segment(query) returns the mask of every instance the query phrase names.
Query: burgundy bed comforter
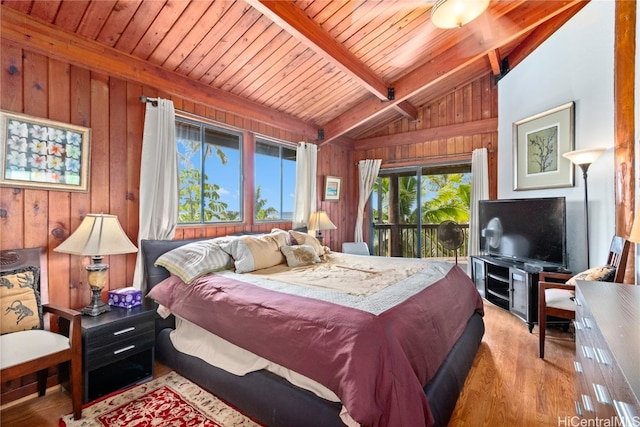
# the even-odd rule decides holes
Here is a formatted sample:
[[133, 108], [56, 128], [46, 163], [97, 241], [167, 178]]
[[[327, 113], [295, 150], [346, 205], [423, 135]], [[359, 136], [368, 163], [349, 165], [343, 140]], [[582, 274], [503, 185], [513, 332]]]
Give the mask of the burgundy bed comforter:
[[363, 426], [430, 426], [433, 422], [423, 387], [435, 373], [462, 332], [474, 311], [483, 312], [482, 301], [470, 278], [456, 265], [442, 279], [397, 305], [376, 316], [367, 312], [322, 301], [273, 291], [214, 274], [203, 277], [188, 285], [173, 275], [150, 290], [149, 296], [176, 314], [245, 349], [315, 380], [335, 392], [351, 416]]

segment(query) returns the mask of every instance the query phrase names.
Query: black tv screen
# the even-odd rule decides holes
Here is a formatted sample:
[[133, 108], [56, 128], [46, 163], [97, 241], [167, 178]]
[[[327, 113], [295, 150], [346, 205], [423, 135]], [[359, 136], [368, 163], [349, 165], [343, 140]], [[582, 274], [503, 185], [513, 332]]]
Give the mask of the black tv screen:
[[548, 198], [488, 200], [479, 201], [480, 250], [486, 254], [518, 261], [566, 267], [566, 203], [564, 197]]

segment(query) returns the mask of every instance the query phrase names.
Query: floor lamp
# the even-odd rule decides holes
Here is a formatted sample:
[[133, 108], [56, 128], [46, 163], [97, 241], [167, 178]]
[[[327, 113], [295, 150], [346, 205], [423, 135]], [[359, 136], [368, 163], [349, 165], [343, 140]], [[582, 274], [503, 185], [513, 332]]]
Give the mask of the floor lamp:
[[586, 231], [585, 235], [586, 241], [587, 269], [590, 267], [590, 257], [589, 234], [588, 202], [587, 172], [590, 165], [602, 155], [607, 149], [605, 148], [592, 148], [588, 149], [585, 149], [568, 152], [563, 154], [564, 157], [568, 159], [574, 164], [580, 166], [583, 172], [585, 195], [585, 223]]

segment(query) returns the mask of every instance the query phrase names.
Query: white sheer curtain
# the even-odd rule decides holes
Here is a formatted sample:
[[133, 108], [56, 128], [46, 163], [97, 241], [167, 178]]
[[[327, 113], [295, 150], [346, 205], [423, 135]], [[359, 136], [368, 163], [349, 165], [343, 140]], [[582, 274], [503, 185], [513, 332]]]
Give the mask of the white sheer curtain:
[[317, 197], [317, 147], [315, 144], [300, 142], [297, 148], [296, 155], [296, 179], [294, 197], [293, 215], [292, 222], [293, 228], [307, 226], [312, 213], [316, 211]]
[[[140, 173], [140, 194], [138, 247], [142, 239], [151, 239], [168, 240], [173, 238], [178, 218], [178, 188], [179, 184], [178, 175], [177, 150], [175, 128], [175, 113], [173, 101], [158, 98], [156, 107], [147, 102], [145, 116]], [[142, 289], [144, 281], [142, 258], [139, 250], [134, 277], [134, 287]]]
[[355, 226], [354, 242], [363, 242], [363, 227], [364, 209], [367, 201], [370, 195], [381, 165], [382, 159], [366, 159], [358, 162], [359, 182], [358, 204], [356, 221]]
[[[488, 170], [488, 154], [486, 148], [477, 149], [472, 152], [472, 164], [471, 171], [472, 175], [469, 228], [469, 242], [468, 255], [476, 255], [480, 253], [480, 245], [478, 209], [479, 201], [488, 199], [489, 195]], [[470, 259], [468, 265], [471, 265]]]

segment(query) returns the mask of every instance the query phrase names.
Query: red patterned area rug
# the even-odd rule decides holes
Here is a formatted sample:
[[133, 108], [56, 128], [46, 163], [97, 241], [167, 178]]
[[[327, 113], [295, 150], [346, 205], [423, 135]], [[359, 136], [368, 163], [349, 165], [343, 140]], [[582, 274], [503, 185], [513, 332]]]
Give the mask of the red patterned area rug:
[[155, 427], [164, 426], [187, 427], [197, 426], [208, 427], [260, 427], [256, 423], [219, 399], [173, 371], [161, 377], [92, 403], [82, 410], [82, 420], [73, 420], [72, 414], [63, 416], [60, 421], [60, 427], [113, 427], [117, 426], [128, 427]]

